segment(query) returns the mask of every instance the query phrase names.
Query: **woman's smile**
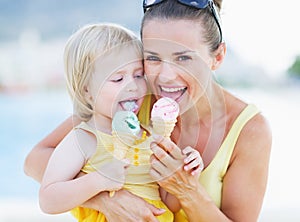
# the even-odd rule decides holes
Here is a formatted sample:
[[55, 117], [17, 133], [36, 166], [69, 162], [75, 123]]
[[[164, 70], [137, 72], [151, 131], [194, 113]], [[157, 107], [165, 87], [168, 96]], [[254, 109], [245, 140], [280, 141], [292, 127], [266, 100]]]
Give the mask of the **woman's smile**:
[[160, 96], [163, 97], [167, 97], [171, 98], [177, 102], [179, 102], [186, 91], [187, 89], [188, 88], [184, 86], [178, 87], [173, 87], [160, 85], [159, 87], [160, 89]]

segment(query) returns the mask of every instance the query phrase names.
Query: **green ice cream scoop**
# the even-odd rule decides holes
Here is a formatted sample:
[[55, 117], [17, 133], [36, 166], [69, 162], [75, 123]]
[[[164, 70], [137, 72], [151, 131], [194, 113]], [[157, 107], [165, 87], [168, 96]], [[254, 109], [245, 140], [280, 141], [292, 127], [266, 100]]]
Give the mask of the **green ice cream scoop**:
[[132, 134], [136, 136], [140, 131], [140, 123], [135, 113], [131, 111], [119, 111], [117, 112], [116, 112], [113, 118], [112, 125], [112, 130], [117, 132], [126, 133]]

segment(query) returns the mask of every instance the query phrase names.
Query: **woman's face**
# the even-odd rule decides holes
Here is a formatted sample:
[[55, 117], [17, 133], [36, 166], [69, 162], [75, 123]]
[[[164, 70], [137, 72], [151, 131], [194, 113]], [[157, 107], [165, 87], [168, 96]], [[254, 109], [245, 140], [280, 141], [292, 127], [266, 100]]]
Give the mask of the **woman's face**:
[[203, 31], [201, 25], [192, 21], [184, 20], [155, 20], [147, 21], [143, 29], [144, 59], [144, 69], [154, 94], [158, 97], [171, 97], [179, 103], [181, 108], [185, 107], [189, 107], [197, 101], [205, 92], [210, 83], [212, 76], [211, 70], [213, 65], [213, 61], [207, 45], [204, 40]]

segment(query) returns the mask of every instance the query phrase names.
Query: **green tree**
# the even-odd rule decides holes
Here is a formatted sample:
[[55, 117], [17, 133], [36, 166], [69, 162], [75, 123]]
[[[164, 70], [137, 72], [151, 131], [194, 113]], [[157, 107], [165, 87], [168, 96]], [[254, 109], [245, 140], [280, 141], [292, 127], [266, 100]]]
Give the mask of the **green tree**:
[[297, 56], [294, 62], [288, 70], [288, 72], [289, 76], [294, 77], [300, 78], [300, 55], [298, 56]]

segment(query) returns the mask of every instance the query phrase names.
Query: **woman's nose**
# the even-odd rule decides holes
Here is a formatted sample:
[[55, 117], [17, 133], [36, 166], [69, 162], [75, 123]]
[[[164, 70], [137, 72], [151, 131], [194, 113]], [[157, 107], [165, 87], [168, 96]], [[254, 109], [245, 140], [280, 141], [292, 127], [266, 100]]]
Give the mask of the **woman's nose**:
[[161, 65], [161, 67], [160, 72], [158, 77], [161, 82], [166, 82], [171, 81], [176, 79], [177, 75], [175, 71], [174, 64], [171, 64], [171, 63], [167, 61], [163, 61]]

